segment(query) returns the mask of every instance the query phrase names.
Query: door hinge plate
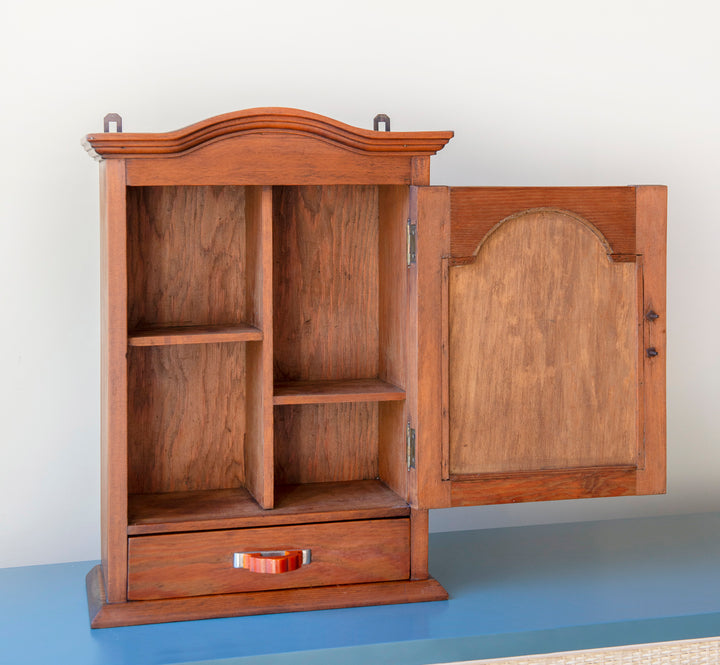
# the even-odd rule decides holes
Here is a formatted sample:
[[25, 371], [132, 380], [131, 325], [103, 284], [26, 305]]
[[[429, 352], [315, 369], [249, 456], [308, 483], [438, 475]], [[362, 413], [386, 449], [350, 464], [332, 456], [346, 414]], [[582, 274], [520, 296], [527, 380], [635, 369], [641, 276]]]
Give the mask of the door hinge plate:
[[409, 470], [415, 468], [416, 447], [416, 431], [411, 426], [410, 422], [408, 422], [406, 432], [407, 469]]
[[416, 263], [417, 255], [417, 224], [411, 219], [407, 219], [407, 265], [408, 267]]

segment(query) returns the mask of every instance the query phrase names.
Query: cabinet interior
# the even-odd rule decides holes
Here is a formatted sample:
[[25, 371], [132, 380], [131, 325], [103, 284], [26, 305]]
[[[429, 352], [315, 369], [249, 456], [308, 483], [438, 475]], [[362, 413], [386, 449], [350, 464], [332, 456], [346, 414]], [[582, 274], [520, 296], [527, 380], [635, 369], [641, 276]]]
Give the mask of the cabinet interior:
[[326, 186], [173, 186], [127, 187], [128, 327], [128, 481], [130, 534], [249, 524], [273, 502], [280, 521], [296, 522], [302, 512], [315, 513], [318, 520], [337, 519], [359, 510], [383, 516], [395, 515], [407, 496], [405, 454], [407, 364], [406, 333], [407, 282], [405, 235], [409, 190], [403, 186], [332, 185]]

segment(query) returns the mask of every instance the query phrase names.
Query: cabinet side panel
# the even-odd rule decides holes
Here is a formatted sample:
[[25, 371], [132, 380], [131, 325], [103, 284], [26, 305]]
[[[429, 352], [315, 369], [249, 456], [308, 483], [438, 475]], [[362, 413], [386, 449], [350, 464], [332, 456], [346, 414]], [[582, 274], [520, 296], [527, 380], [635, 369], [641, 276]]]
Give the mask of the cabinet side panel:
[[[637, 232], [638, 252], [643, 255], [644, 278], [643, 283], [643, 319], [644, 437], [645, 467], [638, 472], [638, 494], [657, 494], [666, 492], [666, 241], [667, 189], [663, 186], [645, 186], [637, 188]], [[648, 356], [647, 349], [655, 349], [657, 356]], [[657, 314], [658, 318], [646, 318], [651, 311]]]
[[240, 323], [244, 321], [246, 308], [245, 213], [244, 187], [148, 187], [128, 189], [128, 288], [129, 292], [128, 315], [130, 329], [151, 327]]
[[135, 494], [230, 488], [244, 485], [245, 396], [245, 344], [199, 344], [158, 347], [131, 347], [128, 354], [129, 372], [129, 492]]
[[297, 187], [276, 187], [273, 191], [273, 221], [274, 365], [276, 381], [335, 380], [378, 377], [378, 203], [377, 186], [302, 186]]
[[595, 233], [580, 220], [559, 211], [530, 211], [506, 222], [487, 238], [473, 264], [451, 267], [449, 324], [450, 342], [450, 477], [499, 472], [518, 472], [602, 466], [634, 466], [637, 462], [637, 306], [636, 265], [632, 262], [613, 263]]
[[247, 321], [263, 331], [263, 342], [247, 344], [247, 401], [246, 406], [247, 436], [245, 448], [245, 465], [246, 487], [263, 508], [271, 508], [273, 504], [273, 439], [272, 298], [272, 193], [270, 187], [247, 187], [246, 192], [247, 263], [248, 288], [247, 307]]
[[101, 369], [101, 466], [102, 470], [101, 513], [101, 544], [103, 569], [107, 601], [111, 603], [125, 601], [127, 584], [127, 364], [126, 360], [127, 342], [127, 322], [126, 203], [125, 161], [119, 160], [101, 162]]
[[[408, 217], [408, 187], [398, 186], [379, 187], [379, 378], [400, 388], [405, 388], [407, 380], [407, 288], [406, 225]], [[404, 442], [407, 417], [405, 402], [393, 403], [380, 403], [379, 408], [379, 424], [378, 461], [380, 478], [400, 496], [407, 497], [407, 468]]]

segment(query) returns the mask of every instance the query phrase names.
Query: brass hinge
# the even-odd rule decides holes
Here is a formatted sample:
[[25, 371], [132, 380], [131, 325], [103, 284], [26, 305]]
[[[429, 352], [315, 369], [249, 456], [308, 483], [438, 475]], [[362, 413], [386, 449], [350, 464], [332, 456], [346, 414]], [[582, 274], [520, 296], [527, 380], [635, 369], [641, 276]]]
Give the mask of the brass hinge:
[[411, 426], [411, 424], [408, 420], [406, 434], [407, 467], [409, 469], [415, 468], [416, 446], [416, 431]]
[[409, 266], [416, 263], [417, 255], [417, 224], [410, 219], [407, 219], [407, 266]]

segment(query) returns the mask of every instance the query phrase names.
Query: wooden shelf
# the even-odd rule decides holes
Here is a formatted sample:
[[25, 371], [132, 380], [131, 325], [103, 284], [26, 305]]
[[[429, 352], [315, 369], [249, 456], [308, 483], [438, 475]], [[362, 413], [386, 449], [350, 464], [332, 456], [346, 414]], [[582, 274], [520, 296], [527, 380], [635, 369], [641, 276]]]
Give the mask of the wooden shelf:
[[129, 518], [128, 535], [134, 535], [309, 523], [408, 516], [410, 509], [406, 502], [377, 479], [356, 481], [277, 486], [275, 493], [275, 506], [273, 510], [262, 510], [245, 488], [153, 494], [137, 494], [129, 496]]
[[275, 384], [273, 401], [275, 405], [313, 404], [352, 402], [395, 401], [405, 400], [405, 391], [387, 382], [377, 379], [356, 379], [358, 380], [284, 382]]
[[248, 325], [215, 325], [203, 326], [198, 325], [194, 326], [185, 326], [163, 327], [132, 331], [128, 333], [128, 346], [159, 346], [189, 344], [202, 344], [213, 343], [259, 341], [263, 339], [263, 331]]

